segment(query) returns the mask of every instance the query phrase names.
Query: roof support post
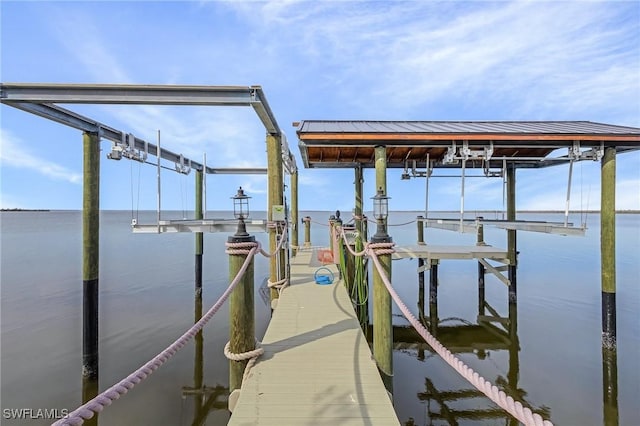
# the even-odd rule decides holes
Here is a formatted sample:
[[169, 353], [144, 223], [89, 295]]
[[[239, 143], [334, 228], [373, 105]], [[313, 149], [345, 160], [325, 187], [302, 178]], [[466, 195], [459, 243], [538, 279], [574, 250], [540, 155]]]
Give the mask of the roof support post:
[[616, 276], [615, 253], [615, 191], [616, 169], [616, 147], [606, 147], [601, 163], [601, 276], [602, 298], [602, 361], [604, 424], [609, 425], [618, 425], [618, 390], [617, 357], [616, 318]]
[[[380, 273], [374, 267], [373, 272], [373, 294], [374, 298], [373, 315], [373, 353], [383, 380], [388, 391], [392, 392], [393, 386], [393, 341], [392, 318], [392, 304], [391, 297], [386, 288]], [[383, 193], [387, 194], [386, 181], [386, 146], [375, 146], [376, 190], [382, 189]], [[386, 219], [379, 220], [378, 227], [382, 227], [371, 240], [375, 243], [391, 242], [391, 238], [386, 233]], [[378, 256], [387, 277], [391, 280], [392, 265], [390, 253]], [[384, 239], [379, 237], [385, 235]]]
[[616, 276], [615, 253], [615, 190], [616, 168], [616, 147], [606, 147], [601, 166], [601, 277], [602, 299], [602, 346], [611, 349], [616, 349]]
[[356, 229], [360, 234], [363, 238], [366, 238], [363, 233], [362, 223], [363, 207], [363, 172], [362, 167], [363, 166], [359, 165], [354, 168], [355, 175], [355, 179], [354, 183], [355, 187], [355, 207], [354, 211], [355, 221], [355, 225]]
[[[274, 225], [273, 220], [273, 210], [274, 206], [283, 206], [283, 171], [280, 135], [268, 134], [266, 138], [268, 170], [268, 186], [269, 190], [268, 199], [268, 210], [267, 212], [269, 224]], [[285, 274], [284, 267], [284, 263], [279, 261], [279, 258], [284, 258], [284, 250], [282, 250], [281, 256], [276, 256], [274, 253], [278, 245], [277, 236], [277, 226], [270, 226], [269, 229], [269, 236], [270, 252], [274, 254], [270, 259], [270, 281], [275, 283]], [[272, 286], [270, 293], [272, 301], [279, 297], [278, 290]]]

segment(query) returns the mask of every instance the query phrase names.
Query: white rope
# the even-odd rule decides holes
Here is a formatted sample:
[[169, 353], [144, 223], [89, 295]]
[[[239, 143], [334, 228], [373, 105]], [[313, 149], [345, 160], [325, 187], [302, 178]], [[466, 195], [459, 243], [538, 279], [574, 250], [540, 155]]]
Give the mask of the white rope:
[[257, 360], [260, 356], [264, 354], [264, 349], [261, 345], [259, 341], [256, 340], [255, 345], [255, 349], [240, 354], [232, 353], [230, 350], [230, 342], [227, 342], [224, 348], [224, 354], [226, 358], [230, 360], [239, 362], [247, 360], [249, 361], [247, 364], [243, 373], [242, 383], [244, 383], [251, 369], [255, 364]]
[[[453, 354], [432, 335], [428, 331], [416, 318], [400, 298], [393, 287], [377, 256], [382, 252], [390, 251], [385, 248], [380, 250], [369, 250], [370, 255], [386, 287], [393, 299], [409, 322], [430, 346], [452, 367], [463, 377], [500, 407], [527, 426], [554, 426], [551, 422], [542, 418], [539, 414], [533, 413], [531, 409], [525, 406], [520, 402], [515, 400], [476, 372]], [[380, 243], [384, 245], [393, 243]]]

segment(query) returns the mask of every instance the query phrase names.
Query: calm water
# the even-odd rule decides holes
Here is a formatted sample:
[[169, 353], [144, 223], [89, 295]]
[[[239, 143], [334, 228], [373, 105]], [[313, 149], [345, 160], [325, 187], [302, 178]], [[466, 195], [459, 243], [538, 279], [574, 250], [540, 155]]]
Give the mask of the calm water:
[[[604, 423], [600, 312], [599, 216], [590, 214], [587, 237], [566, 237], [526, 232], [519, 232], [518, 304], [516, 333], [491, 335], [478, 331], [477, 265], [472, 261], [444, 261], [439, 268], [439, 312], [442, 338], [451, 341], [463, 360], [485, 377], [525, 399], [530, 406], [547, 414], [556, 425], [600, 425]], [[6, 408], [76, 408], [81, 401], [81, 212], [2, 212], [1, 222], [1, 407]], [[100, 389], [108, 387], [154, 356], [194, 322], [193, 267], [194, 237], [188, 234], [143, 235], [130, 233], [130, 212], [103, 212], [101, 217], [100, 288]], [[210, 398], [204, 422], [195, 421], [199, 399], [182, 391], [194, 386], [194, 369], [203, 368], [203, 383], [211, 388], [228, 386], [228, 364], [221, 351], [228, 338], [228, 311], [225, 306], [205, 328], [203, 366], [195, 365], [195, 346], [190, 344], [144, 382], [99, 415], [99, 425], [142, 424], [225, 425], [229, 417], [224, 390]], [[402, 424], [432, 425], [457, 424], [508, 425], [510, 420], [486, 399], [474, 396], [469, 385], [424, 345], [414, 343], [412, 336], [403, 336], [395, 353], [394, 400]], [[640, 215], [617, 216], [618, 382], [619, 425], [640, 425]], [[204, 286], [203, 294], [205, 311], [227, 286], [227, 261], [224, 251], [225, 234], [209, 234], [205, 236]], [[393, 262], [393, 281], [405, 300], [418, 314], [416, 260]], [[268, 273], [268, 262], [262, 256], [255, 262], [257, 337], [263, 336], [270, 313], [259, 292]], [[487, 277], [486, 299], [503, 317], [509, 316], [506, 287], [496, 279]], [[426, 229], [426, 241], [436, 244], [474, 244], [476, 235]], [[398, 244], [414, 244], [415, 224], [402, 227], [390, 227], [390, 232]], [[506, 247], [506, 231], [486, 228], [485, 241], [496, 246]], [[327, 244], [326, 227], [312, 224], [312, 243]], [[395, 213], [389, 223], [400, 223], [413, 219], [416, 213]], [[518, 215], [522, 219], [563, 220], [560, 215]], [[2, 419], [2, 424], [50, 424], [45, 420], [15, 421]], [[399, 329], [407, 324], [394, 306], [394, 323]], [[303, 212], [324, 223], [329, 212]], [[142, 213], [139, 222], [153, 223], [155, 213]]]

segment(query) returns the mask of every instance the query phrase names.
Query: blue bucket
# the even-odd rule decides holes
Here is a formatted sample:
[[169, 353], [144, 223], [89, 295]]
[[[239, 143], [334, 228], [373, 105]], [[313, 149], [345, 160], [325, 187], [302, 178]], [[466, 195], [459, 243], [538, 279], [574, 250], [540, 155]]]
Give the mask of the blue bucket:
[[[314, 276], [315, 283], [321, 285], [327, 285], [332, 284], [334, 280], [334, 276], [333, 272], [329, 269], [325, 267], [320, 267], [315, 271]], [[323, 274], [319, 274], [319, 272], [324, 270], [324, 271], [328, 271], [329, 275]]]

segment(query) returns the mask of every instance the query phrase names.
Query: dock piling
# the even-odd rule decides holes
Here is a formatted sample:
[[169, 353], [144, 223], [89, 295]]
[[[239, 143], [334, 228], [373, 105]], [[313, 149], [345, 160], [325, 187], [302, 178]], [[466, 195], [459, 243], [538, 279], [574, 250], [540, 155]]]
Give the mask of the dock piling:
[[[509, 288], [509, 302], [512, 303], [517, 300], [517, 234], [516, 230], [510, 229], [507, 232], [507, 240], [509, 264], [508, 269], [508, 275], [510, 283]], [[512, 164], [508, 164], [506, 172], [507, 194], [507, 221], [516, 221], [516, 167]]]
[[[283, 206], [283, 168], [281, 150], [281, 137], [273, 134], [268, 134], [266, 138], [268, 167], [268, 220], [270, 224], [274, 224], [273, 212], [274, 206]], [[285, 248], [283, 247], [278, 255], [270, 257], [270, 282], [278, 282], [285, 275], [284, 264], [280, 259], [284, 259], [284, 252]], [[275, 252], [278, 244], [277, 233], [277, 227], [273, 226], [269, 228], [269, 246], [271, 254]], [[270, 297], [272, 301], [278, 298], [279, 294], [277, 289], [273, 287], [270, 292]]]
[[298, 172], [297, 170], [291, 174], [291, 240], [292, 252], [293, 256], [297, 255], [298, 245], [299, 244], [298, 235]]
[[417, 244], [420, 245], [425, 245], [424, 236], [424, 227], [425, 225], [423, 216], [419, 215], [418, 217], [417, 215]]
[[438, 266], [439, 260], [431, 260], [430, 269], [430, 276], [429, 285], [430, 283], [429, 292], [429, 304], [437, 303], [438, 291]]
[[[485, 291], [485, 279], [486, 269], [484, 265], [480, 262], [478, 262], [478, 309], [479, 315], [484, 315]], [[477, 239], [476, 246], [483, 246], [487, 244], [484, 241], [484, 228], [481, 222], [483, 218], [482, 216], [477, 217], [478, 222], [477, 231]]]
[[305, 224], [304, 239], [305, 237], [304, 243], [304, 247], [311, 247], [310, 234], [311, 221], [311, 217], [307, 216], [303, 218], [304, 226]]
[[[254, 261], [251, 260], [245, 273], [238, 284], [231, 293], [229, 302], [230, 322], [230, 340], [229, 349], [231, 353], [238, 354], [244, 353], [255, 349], [254, 281]], [[243, 376], [248, 360], [239, 361], [229, 360], [230, 366], [230, 373], [229, 392], [241, 388]], [[229, 254], [229, 276], [230, 282], [234, 279], [247, 258], [247, 254]], [[255, 242], [255, 237], [242, 232], [239, 225], [239, 232], [227, 238], [229, 243], [240, 243]]]
[[[203, 247], [203, 232], [195, 232], [195, 289], [196, 293], [200, 293], [202, 290], [202, 281], [203, 277], [202, 273]], [[195, 220], [203, 220], [203, 171], [197, 170], [195, 174]]]
[[[393, 341], [392, 318], [392, 300], [377, 269], [373, 267], [373, 294], [374, 298], [373, 315], [373, 353], [387, 390], [392, 392], [393, 384]], [[375, 146], [376, 189], [386, 195], [386, 146]], [[386, 233], [386, 217], [378, 219], [378, 230], [371, 240], [374, 243], [389, 243], [393, 240]], [[386, 275], [391, 279], [391, 254], [379, 255], [379, 260]]]
[[99, 206], [100, 190], [100, 139], [98, 134], [85, 132], [83, 136], [83, 219], [82, 223], [83, 253], [83, 361], [82, 377], [97, 383], [98, 379], [99, 363], [98, 337], [99, 284], [99, 226], [100, 210]]
[[616, 275], [615, 252], [615, 191], [616, 169], [616, 147], [606, 147], [601, 165], [601, 276], [602, 298], [602, 346], [611, 349], [616, 349], [617, 345], [616, 338]]

